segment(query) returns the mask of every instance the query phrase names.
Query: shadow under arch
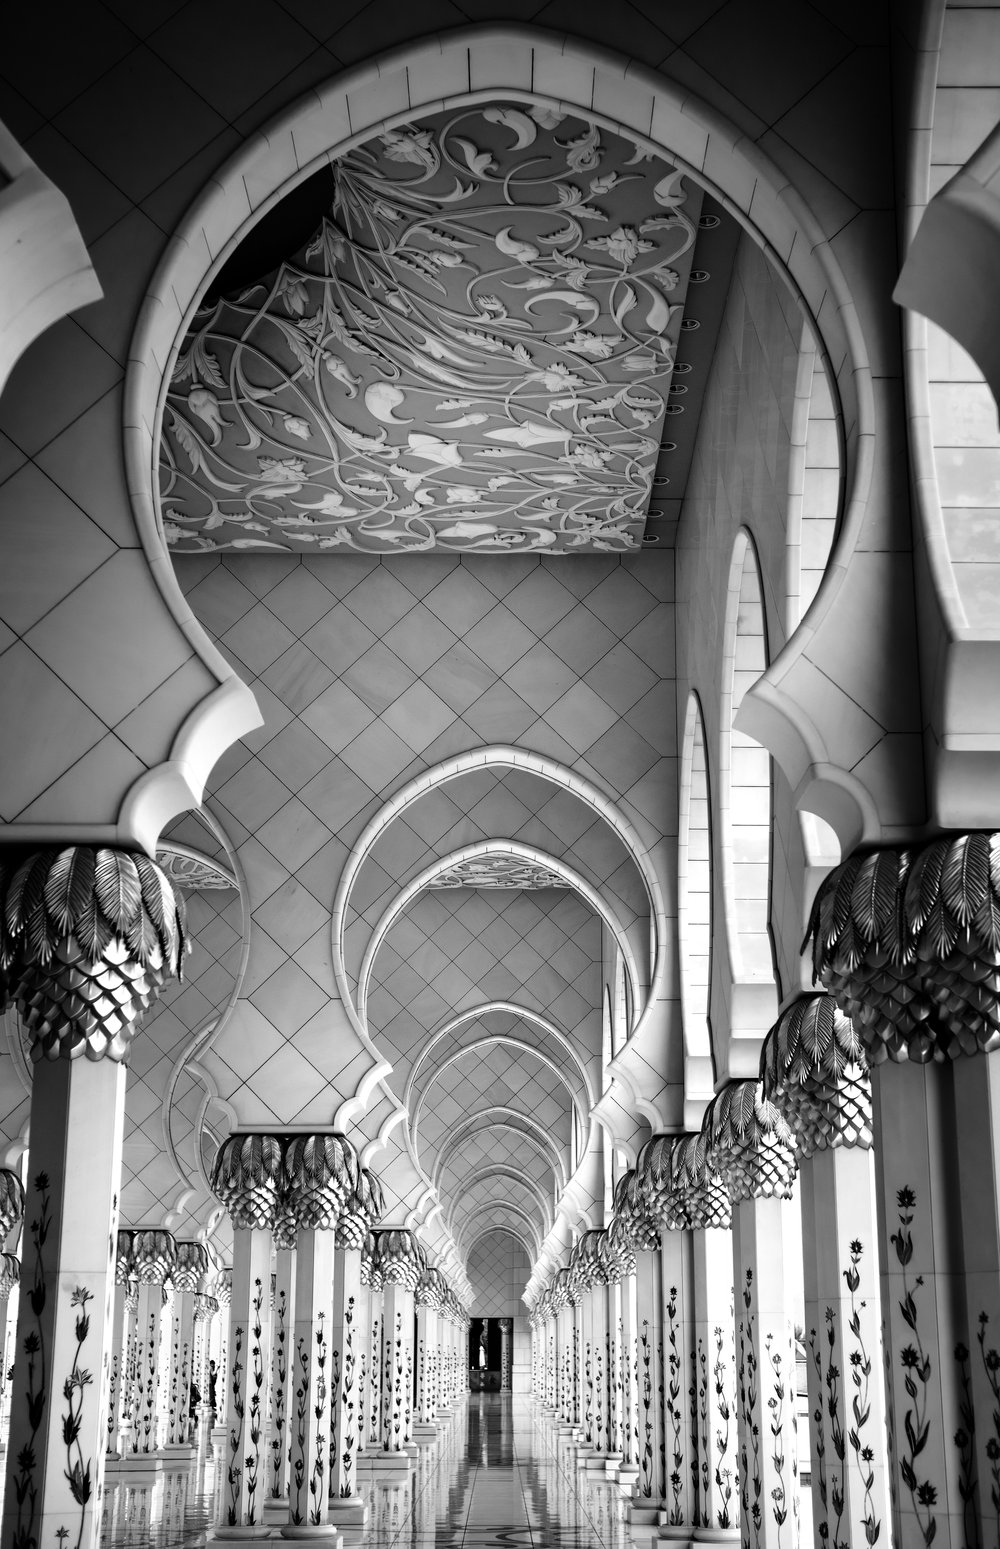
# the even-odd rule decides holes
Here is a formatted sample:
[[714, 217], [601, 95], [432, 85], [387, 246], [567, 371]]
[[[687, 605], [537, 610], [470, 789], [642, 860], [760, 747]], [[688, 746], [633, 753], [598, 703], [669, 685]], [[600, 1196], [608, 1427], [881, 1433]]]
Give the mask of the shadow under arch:
[[[137, 782], [135, 799], [169, 813], [191, 803], [189, 781], [253, 724], [246, 701], [253, 698], [216, 651], [180, 594], [164, 541], [157, 501], [156, 463], [165, 391], [181, 339], [204, 291], [253, 224], [287, 193], [334, 157], [375, 134], [427, 112], [501, 98], [577, 111], [665, 156], [720, 201], [782, 272], [813, 324], [827, 358], [841, 362], [837, 379], [845, 423], [853, 427], [847, 450], [848, 486], [837, 548], [809, 614], [813, 627], [835, 598], [859, 531], [871, 483], [874, 406], [868, 353], [857, 312], [828, 234], [788, 177], [722, 114], [665, 74], [590, 42], [525, 25], [487, 24], [437, 34], [368, 60], [315, 89], [250, 138], [217, 173], [181, 223], [157, 268], [140, 310], [125, 387], [124, 430], [126, 473], [141, 543], [163, 600], [203, 661], [223, 681], [191, 716], [179, 755]], [[833, 777], [819, 731], [800, 717], [788, 673], [810, 638], [801, 630], [783, 652], [782, 668], [757, 707], [773, 752], [791, 765], [787, 772], [794, 789], [808, 776], [807, 791], [833, 783], [832, 808], [845, 824], [861, 822], [859, 800], [850, 781]], [[854, 799], [854, 814], [841, 812]]]

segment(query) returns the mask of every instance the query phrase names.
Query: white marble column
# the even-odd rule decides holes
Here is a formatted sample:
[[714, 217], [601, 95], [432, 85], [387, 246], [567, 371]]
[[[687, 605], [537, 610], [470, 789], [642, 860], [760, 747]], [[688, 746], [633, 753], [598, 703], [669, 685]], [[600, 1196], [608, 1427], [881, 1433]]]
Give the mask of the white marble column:
[[280, 1234], [285, 1225], [284, 1221], [276, 1221], [274, 1232], [275, 1262], [275, 1294], [271, 1331], [271, 1433], [269, 1443], [268, 1502], [288, 1503], [288, 1471], [290, 1387], [293, 1345], [292, 1334], [295, 1276], [294, 1230], [290, 1236]]
[[233, 1228], [233, 1260], [225, 1364], [220, 1363], [219, 1396], [227, 1427], [221, 1516], [226, 1538], [233, 1539], [231, 1529], [251, 1529], [242, 1535], [249, 1541], [260, 1535], [267, 1489], [266, 1410], [270, 1355], [270, 1319], [268, 1307], [271, 1274], [272, 1226], [285, 1184], [283, 1142], [276, 1136], [250, 1132], [231, 1136], [220, 1148], [213, 1171], [213, 1190], [228, 1208]]
[[167, 1430], [169, 1409], [168, 1396], [161, 1383], [162, 1346], [165, 1338], [163, 1313], [165, 1283], [171, 1272], [177, 1245], [172, 1234], [160, 1229], [150, 1228], [134, 1231], [132, 1251], [138, 1284], [138, 1302], [136, 1316], [136, 1353], [132, 1408], [133, 1431], [130, 1452], [132, 1456], [152, 1457], [161, 1449]]
[[363, 1361], [367, 1296], [362, 1287], [362, 1254], [370, 1226], [379, 1217], [382, 1206], [381, 1190], [373, 1176], [362, 1170], [359, 1187], [343, 1206], [336, 1229], [331, 1336], [330, 1520], [336, 1525], [356, 1529], [365, 1523], [365, 1507], [358, 1490], [358, 1462], [365, 1380]]
[[733, 1278], [735, 1291], [738, 1425], [743, 1538], [759, 1549], [798, 1549], [798, 1498], [794, 1326], [785, 1265], [789, 1242], [784, 1221], [797, 1167], [791, 1133], [775, 1107], [763, 1097], [759, 1082], [733, 1082], [717, 1095], [706, 1114], [703, 1132], [708, 1136], [712, 1161], [729, 1189], [733, 1216]]
[[382, 1400], [380, 1468], [404, 1462], [412, 1451], [412, 1390], [414, 1363], [414, 1290], [426, 1262], [411, 1232], [404, 1229], [387, 1229], [376, 1233], [376, 1258], [383, 1277], [381, 1351]]
[[106, 1450], [109, 1457], [117, 1459], [125, 1448], [123, 1436], [130, 1412], [132, 1374], [130, 1357], [134, 1344], [134, 1317], [130, 1319], [129, 1306], [135, 1306], [135, 1299], [131, 1296], [133, 1267], [132, 1260], [132, 1233], [119, 1230], [117, 1237], [115, 1268], [115, 1288], [112, 1315]]
[[175, 1453], [190, 1453], [190, 1389], [194, 1374], [195, 1312], [195, 1298], [200, 1284], [209, 1267], [208, 1253], [201, 1242], [181, 1241], [176, 1244], [175, 1256], [171, 1271], [174, 1293], [170, 1337], [169, 1408], [165, 1448]]

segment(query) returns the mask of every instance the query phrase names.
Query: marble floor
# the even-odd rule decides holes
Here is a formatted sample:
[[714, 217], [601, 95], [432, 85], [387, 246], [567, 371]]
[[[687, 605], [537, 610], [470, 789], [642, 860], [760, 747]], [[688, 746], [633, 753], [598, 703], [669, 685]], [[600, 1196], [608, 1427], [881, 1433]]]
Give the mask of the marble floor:
[[[422, 1449], [412, 1468], [399, 1482], [378, 1474], [360, 1479], [370, 1510], [365, 1532], [345, 1537], [345, 1545], [362, 1549], [625, 1549], [629, 1542], [624, 1502], [616, 1487], [569, 1468], [553, 1453], [546, 1433], [535, 1423], [529, 1399], [495, 1394], [473, 1394], [445, 1434]], [[101, 1549], [192, 1549], [205, 1543], [206, 1528], [218, 1518], [221, 1472], [205, 1432], [193, 1466], [141, 1482], [107, 1479]]]

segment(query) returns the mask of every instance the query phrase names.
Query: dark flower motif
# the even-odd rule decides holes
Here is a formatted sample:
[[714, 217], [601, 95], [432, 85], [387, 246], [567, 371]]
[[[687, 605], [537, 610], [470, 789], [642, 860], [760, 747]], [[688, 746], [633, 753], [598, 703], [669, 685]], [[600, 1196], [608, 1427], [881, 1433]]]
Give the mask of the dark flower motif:
[[900, 1352], [900, 1359], [902, 1366], [906, 1369], [913, 1369], [917, 1367], [919, 1363], [919, 1358], [918, 1353], [912, 1345], [906, 1345]]
[[937, 1500], [937, 1491], [935, 1486], [928, 1481], [920, 1483], [917, 1490], [918, 1499], [921, 1505], [928, 1506], [932, 1506], [936, 1504]]
[[916, 1199], [914, 1191], [906, 1185], [897, 1191], [897, 1203], [900, 1209], [904, 1210], [913, 1209], [916, 1203]]
[[853, 1239], [850, 1244], [850, 1250], [851, 1254], [857, 1257], [861, 1256], [863, 1252], [863, 1245], [861, 1241], [857, 1239]]

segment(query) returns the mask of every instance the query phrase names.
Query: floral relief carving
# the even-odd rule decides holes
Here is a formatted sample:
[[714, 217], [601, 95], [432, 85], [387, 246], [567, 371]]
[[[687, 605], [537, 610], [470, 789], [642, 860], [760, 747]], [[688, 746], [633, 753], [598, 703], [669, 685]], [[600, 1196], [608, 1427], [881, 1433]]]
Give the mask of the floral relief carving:
[[203, 306], [183, 343], [168, 396], [161, 449], [164, 536], [176, 550], [345, 548], [384, 553], [427, 549], [628, 550], [641, 534], [666, 407], [697, 216], [678, 171], [629, 139], [557, 109], [494, 104], [439, 113], [383, 133], [334, 161], [330, 207], [312, 241], [259, 284]]
[[671, 1286], [666, 1306], [667, 1322], [667, 1376], [665, 1413], [670, 1432], [670, 1467], [669, 1478], [670, 1494], [669, 1525], [679, 1525], [685, 1520], [682, 1496], [683, 1482], [683, 1426], [681, 1400], [681, 1360], [679, 1348], [677, 1308], [677, 1287]]
[[286, 1325], [287, 1307], [286, 1291], [283, 1286], [278, 1292], [275, 1307], [274, 1329], [275, 1351], [275, 1372], [277, 1380], [274, 1385], [272, 1397], [272, 1413], [273, 1435], [271, 1443], [272, 1466], [271, 1498], [281, 1498], [282, 1459], [286, 1447], [285, 1432], [285, 1413], [287, 1370], [287, 1329]]
[[903, 1384], [909, 1403], [903, 1416], [904, 1448], [897, 1438], [900, 1477], [910, 1496], [915, 1517], [926, 1546], [936, 1537], [937, 1521], [934, 1509], [937, 1503], [937, 1488], [931, 1477], [920, 1477], [918, 1461], [926, 1448], [930, 1431], [928, 1416], [932, 1362], [923, 1345], [919, 1327], [918, 1305], [915, 1294], [923, 1285], [923, 1277], [918, 1275], [911, 1286], [906, 1272], [913, 1255], [912, 1225], [916, 1207], [916, 1196], [912, 1188], [905, 1186], [897, 1191], [897, 1209], [898, 1229], [890, 1237], [902, 1274], [903, 1299], [898, 1304], [903, 1321], [912, 1334], [912, 1341], [899, 1350], [899, 1362], [903, 1372]]

